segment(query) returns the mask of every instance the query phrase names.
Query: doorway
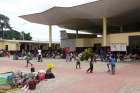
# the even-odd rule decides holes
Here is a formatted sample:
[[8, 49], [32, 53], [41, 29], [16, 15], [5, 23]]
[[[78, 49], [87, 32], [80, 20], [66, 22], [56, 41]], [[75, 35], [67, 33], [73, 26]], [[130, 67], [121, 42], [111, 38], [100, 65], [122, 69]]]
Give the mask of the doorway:
[[8, 51], [8, 45], [5, 45], [5, 50]]
[[131, 49], [129, 49], [131, 53], [139, 53], [140, 51], [140, 35], [135, 35], [137, 36], [129, 36], [129, 48]]

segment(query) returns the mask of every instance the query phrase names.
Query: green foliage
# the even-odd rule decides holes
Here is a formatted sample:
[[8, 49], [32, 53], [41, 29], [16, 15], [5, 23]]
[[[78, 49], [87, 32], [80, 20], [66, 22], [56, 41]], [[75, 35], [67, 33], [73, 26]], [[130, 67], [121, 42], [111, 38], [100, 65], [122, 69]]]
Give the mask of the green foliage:
[[22, 39], [27, 40], [32, 40], [32, 36], [31, 38], [30, 33], [21, 32], [23, 33], [21, 33], [15, 30], [13, 30], [9, 23], [9, 18], [7, 16], [0, 14], [0, 37], [2, 37], [4, 39], [13, 39], [13, 38], [17, 40], [24, 40]]
[[2, 38], [7, 39], [13, 39], [14, 38], [20, 40], [21, 36], [19, 32], [17, 31], [13, 31], [15, 30], [11, 31], [4, 31], [4, 37]]
[[90, 56], [91, 58], [93, 51], [91, 48], [87, 48], [87, 50], [86, 48], [82, 54], [81, 58], [79, 58], [83, 61], [84, 60], [88, 60]]
[[24, 33], [24, 39], [27, 40], [31, 40], [32, 38], [30, 35], [30, 33]]
[[9, 18], [7, 16], [0, 14], [0, 30], [2, 31], [3, 28], [8, 29], [12, 30], [10, 29], [12, 29], [9, 23]]
[[17, 40], [24, 40], [22, 39], [27, 40], [32, 40], [32, 36], [31, 38], [30, 33], [25, 33], [24, 31], [24, 37], [23, 35], [23, 34], [22, 34], [19, 32], [15, 30], [11, 30], [13, 31], [7, 31], [1, 32], [0, 30], [0, 34], [4, 33], [4, 34], [3, 38], [6, 39], [13, 39], [13, 38]]

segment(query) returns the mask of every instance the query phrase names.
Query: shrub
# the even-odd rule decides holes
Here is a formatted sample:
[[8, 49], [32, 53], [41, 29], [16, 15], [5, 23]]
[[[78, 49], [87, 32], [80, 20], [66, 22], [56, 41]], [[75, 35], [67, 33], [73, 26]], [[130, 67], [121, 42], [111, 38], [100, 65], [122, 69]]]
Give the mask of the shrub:
[[87, 48], [87, 50], [86, 48], [82, 54], [81, 58], [79, 58], [83, 61], [84, 60], [88, 60], [89, 58], [90, 57], [91, 57], [93, 50], [91, 48]]

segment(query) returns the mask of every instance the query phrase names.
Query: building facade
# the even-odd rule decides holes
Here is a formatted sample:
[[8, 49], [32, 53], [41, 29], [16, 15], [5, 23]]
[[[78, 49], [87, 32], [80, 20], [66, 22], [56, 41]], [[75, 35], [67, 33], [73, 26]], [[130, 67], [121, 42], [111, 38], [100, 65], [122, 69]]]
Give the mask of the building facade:
[[[121, 45], [125, 45], [124, 48], [125, 49], [117, 49], [117, 48], [121, 48], [120, 47], [116, 47], [116, 50], [117, 51], [129, 51], [127, 52], [131, 51], [129, 52], [135, 51], [139, 51], [140, 43], [140, 32], [130, 32], [126, 33], [115, 33], [107, 34], [107, 47], [110, 48], [113, 46], [111, 45], [117, 45], [115, 46]], [[92, 37], [86, 38], [82, 37], [76, 38], [72, 38], [68, 37], [68, 34], [70, 34], [63, 31], [61, 33], [61, 47], [63, 48], [68, 47], [72, 50], [75, 50], [77, 48], [89, 48], [87, 47], [96, 48], [101, 48], [103, 44], [103, 38], [101, 37]], [[84, 34], [85, 36], [88, 34]], [[126, 45], [126, 50], [125, 48]], [[66, 36], [63, 36], [64, 35]], [[135, 39], [136, 38], [138, 39]]]
[[[31, 50], [29, 51], [34, 50], [40, 48], [43, 50], [48, 50], [49, 48], [49, 42], [43, 41], [32, 41], [18, 40], [0, 40], [0, 50], [3, 50], [1, 49], [13, 52], [18, 51], [27, 50]], [[58, 42], [52, 42], [52, 47], [50, 48], [55, 49], [59, 49], [60, 47], [60, 43]]]

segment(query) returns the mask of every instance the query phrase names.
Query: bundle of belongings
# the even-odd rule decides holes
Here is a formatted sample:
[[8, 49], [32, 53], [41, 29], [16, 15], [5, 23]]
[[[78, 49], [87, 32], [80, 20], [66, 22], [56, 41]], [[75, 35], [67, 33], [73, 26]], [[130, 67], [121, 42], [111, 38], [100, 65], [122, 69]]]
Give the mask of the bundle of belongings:
[[30, 73], [29, 74], [25, 74], [22, 84], [22, 89], [24, 89], [26, 91], [30, 89], [30, 90], [34, 90], [36, 88], [36, 84], [38, 84], [40, 82], [37, 78], [36, 80], [36, 76], [34, 74]]
[[35, 79], [35, 74], [31, 73], [27, 73], [25, 74], [24, 72], [24, 74], [21, 72], [13, 73], [15, 72], [8, 72], [4, 73], [0, 73], [0, 89], [4, 87], [3, 86], [7, 87], [8, 85], [10, 90], [10, 88], [20, 88], [26, 86], [27, 86], [27, 89], [31, 89], [32, 90], [36, 88], [36, 84], [39, 83], [39, 80]]
[[26, 73], [20, 72], [20, 71], [15, 73], [13, 72], [0, 73], [0, 89], [4, 87], [3, 86], [10, 88], [8, 89], [13, 88], [21, 88], [25, 90], [25, 91], [29, 90], [33, 90], [36, 89], [36, 85], [41, 81], [47, 79], [55, 78], [55, 77], [51, 70], [52, 70], [52, 68], [48, 68], [45, 72], [45, 70], [40, 70], [37, 74], [36, 72]]
[[7, 72], [5, 73], [0, 73], [0, 90], [7, 90], [11, 88], [11, 85], [13, 77], [12, 78], [13, 72]]

